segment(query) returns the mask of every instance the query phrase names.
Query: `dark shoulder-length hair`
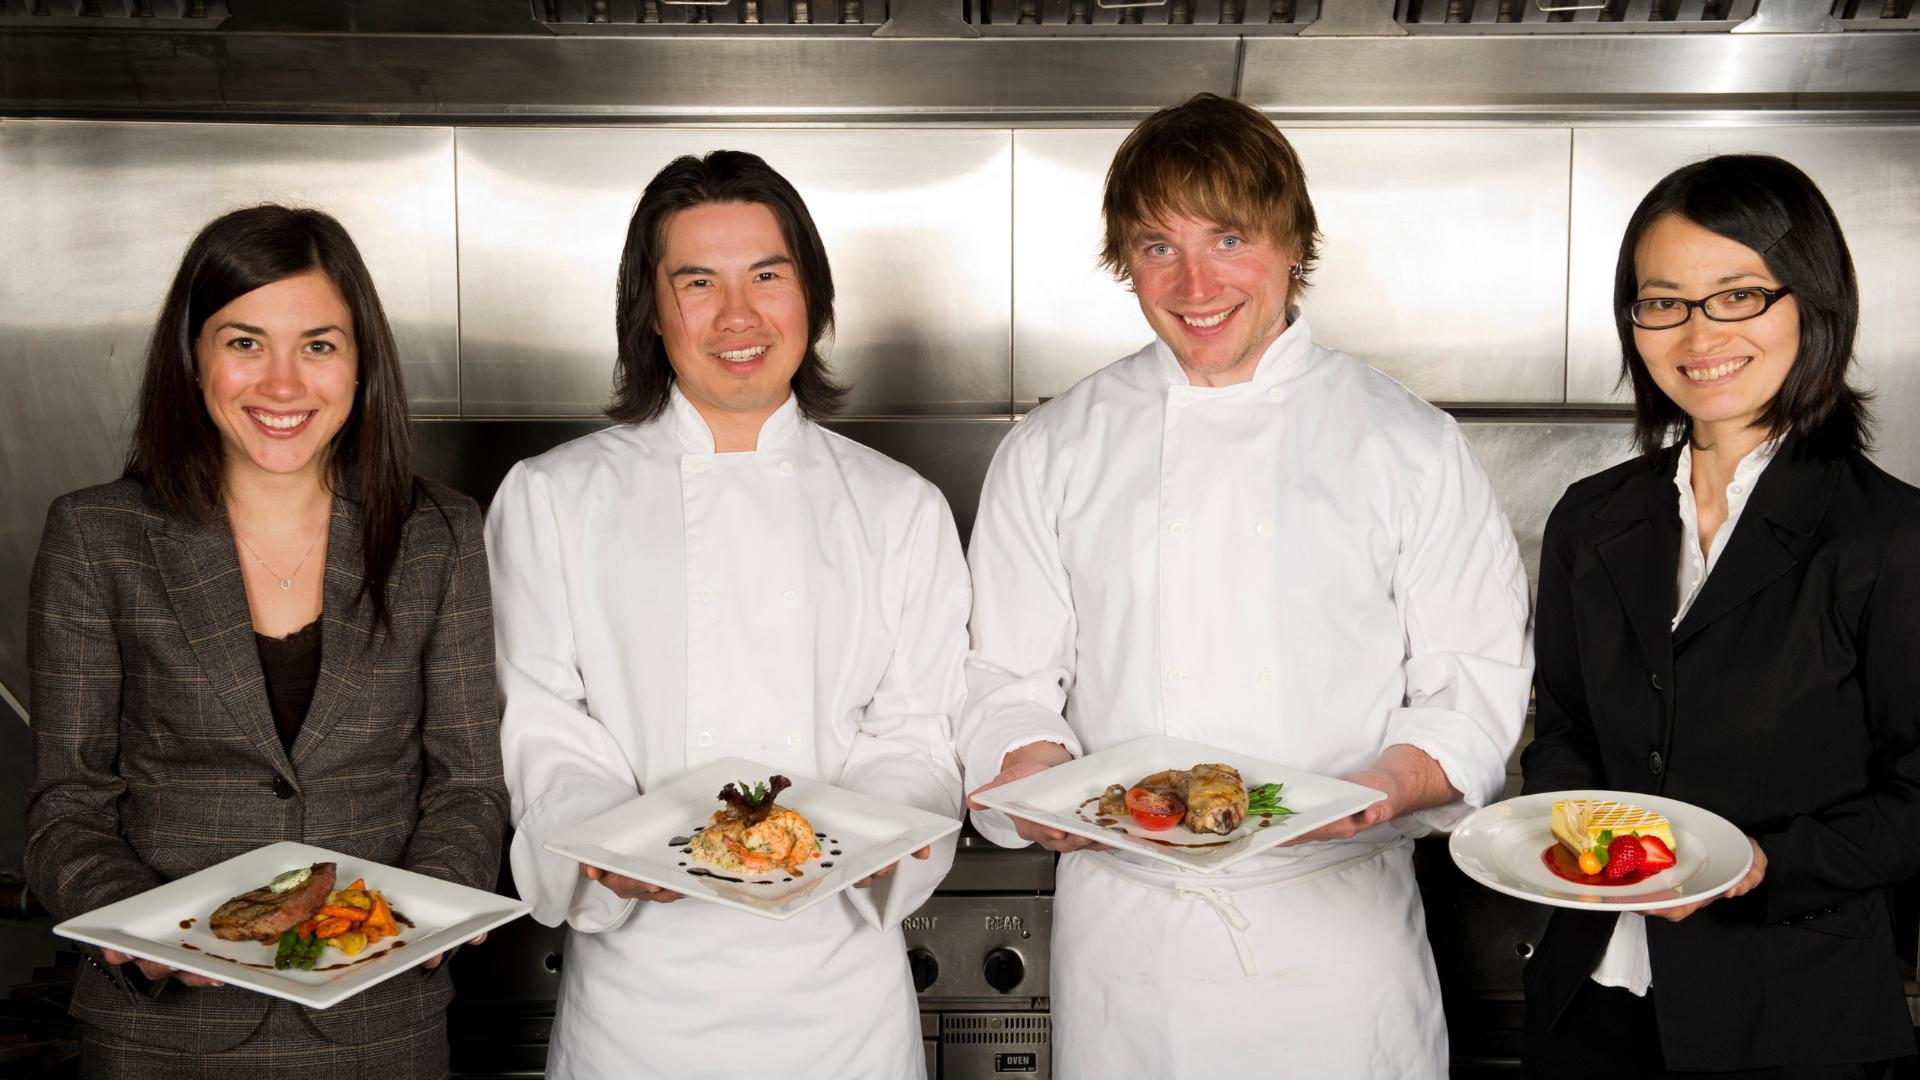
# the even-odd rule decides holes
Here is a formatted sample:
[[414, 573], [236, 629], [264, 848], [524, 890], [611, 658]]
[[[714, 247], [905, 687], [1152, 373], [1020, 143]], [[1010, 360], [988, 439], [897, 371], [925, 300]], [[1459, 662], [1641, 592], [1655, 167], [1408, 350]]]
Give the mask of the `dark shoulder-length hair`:
[[1870, 395], [1848, 384], [1846, 375], [1853, 361], [1859, 302], [1854, 267], [1837, 218], [1814, 182], [1793, 163], [1768, 155], [1722, 155], [1684, 166], [1659, 181], [1638, 206], [1628, 224], [1618, 255], [1614, 288], [1614, 314], [1623, 356], [1621, 380], [1632, 383], [1635, 405], [1634, 440], [1643, 453], [1659, 449], [1672, 434], [1690, 431], [1687, 415], [1656, 385], [1636, 347], [1628, 309], [1638, 296], [1636, 250], [1646, 232], [1662, 217], [1671, 213], [1756, 251], [1779, 282], [1790, 289], [1801, 320], [1797, 356], [1781, 387], [1758, 419], [1772, 438], [1793, 435], [1802, 449], [1824, 456], [1864, 451], [1871, 443]]
[[398, 350], [369, 272], [349, 235], [334, 218], [317, 210], [264, 205], [231, 212], [206, 225], [189, 245], [166, 296], [150, 340], [125, 475], [140, 480], [167, 512], [203, 522], [215, 518], [223, 500], [222, 440], [206, 410], [199, 388], [195, 343], [207, 319], [236, 298], [271, 283], [315, 269], [325, 274], [342, 296], [352, 317], [358, 379], [352, 411], [330, 446], [326, 482], [332, 490], [353, 496], [360, 508], [365, 571], [359, 597], [370, 601], [376, 624], [386, 623], [385, 589], [398, 553], [403, 527], [416, 502], [412, 441]]
[[805, 297], [808, 322], [808, 347], [790, 384], [801, 411], [812, 419], [831, 415], [840, 405], [847, 391], [833, 379], [820, 350], [820, 344], [833, 325], [834, 288], [825, 248], [805, 204], [790, 182], [754, 153], [717, 149], [700, 158], [681, 156], [666, 166], [648, 183], [631, 218], [618, 273], [616, 324], [618, 347], [613, 399], [606, 412], [614, 422], [637, 423], [654, 418], [666, 407], [675, 376], [656, 326], [657, 304], [656, 271], [664, 245], [667, 221], [677, 212], [708, 204], [743, 203], [766, 206], [778, 221]]

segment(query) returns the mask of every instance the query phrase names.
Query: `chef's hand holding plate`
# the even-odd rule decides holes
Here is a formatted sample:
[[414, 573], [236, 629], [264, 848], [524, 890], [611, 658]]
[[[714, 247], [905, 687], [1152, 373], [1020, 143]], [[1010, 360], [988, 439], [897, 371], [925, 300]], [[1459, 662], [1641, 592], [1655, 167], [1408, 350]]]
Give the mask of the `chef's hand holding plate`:
[[1679, 922], [1718, 899], [1738, 897], [1751, 891], [1764, 881], [1767, 859], [1765, 853], [1757, 842], [1748, 836], [1748, 842], [1752, 850], [1752, 863], [1740, 881], [1726, 891], [1695, 902], [1668, 908], [1646, 910], [1642, 914], [1651, 917], [1659, 917], [1672, 922]]
[[1349, 782], [1383, 792], [1387, 797], [1353, 814], [1286, 842], [1285, 847], [1316, 841], [1343, 840], [1407, 813], [1447, 803], [1461, 794], [1452, 787], [1438, 763], [1428, 754], [1410, 745], [1396, 744], [1385, 749], [1373, 767], [1345, 778]]
[[111, 965], [119, 965], [132, 961], [147, 979], [156, 982], [169, 976], [183, 985], [195, 987], [217, 987], [225, 985], [218, 981], [199, 975], [183, 972], [156, 962], [135, 958], [112, 949], [101, 948], [102, 960]]
[[[874, 880], [890, 876], [894, 872], [898, 865], [897, 861], [879, 869], [870, 875], [855, 883], [854, 888], [867, 888]], [[929, 845], [911, 853], [912, 858], [923, 860], [930, 858], [931, 850]]]
[[581, 864], [581, 872], [584, 877], [596, 881], [624, 899], [669, 903], [682, 899], [682, 894], [664, 888], [585, 864]]
[[[972, 800], [972, 795], [1018, 780], [1072, 760], [1072, 755], [1063, 745], [1052, 742], [1039, 742], [1020, 747], [1008, 753], [1003, 759], [1001, 772], [992, 780], [971, 792], [968, 802], [970, 808], [979, 810], [990, 809]], [[1095, 841], [1009, 815], [1019, 836], [1046, 849], [1062, 853], [1085, 849], [1108, 850]]]

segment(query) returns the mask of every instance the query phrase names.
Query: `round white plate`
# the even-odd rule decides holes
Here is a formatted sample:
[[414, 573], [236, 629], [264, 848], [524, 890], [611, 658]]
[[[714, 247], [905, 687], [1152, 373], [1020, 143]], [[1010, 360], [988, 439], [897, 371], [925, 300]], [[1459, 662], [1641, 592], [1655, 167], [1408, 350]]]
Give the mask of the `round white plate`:
[[[1453, 831], [1449, 847], [1455, 863], [1470, 877], [1491, 889], [1526, 900], [1570, 909], [1642, 911], [1690, 903], [1718, 895], [1740, 882], [1751, 864], [1752, 852], [1746, 836], [1727, 820], [1711, 812], [1674, 799], [1639, 793], [1599, 790], [1576, 790], [1523, 796], [1481, 808]], [[1575, 883], [1556, 876], [1542, 862], [1542, 853], [1555, 842], [1551, 829], [1552, 804], [1561, 799], [1608, 799], [1642, 807], [1667, 817], [1675, 839], [1676, 865], [1629, 886], [1594, 886]]]

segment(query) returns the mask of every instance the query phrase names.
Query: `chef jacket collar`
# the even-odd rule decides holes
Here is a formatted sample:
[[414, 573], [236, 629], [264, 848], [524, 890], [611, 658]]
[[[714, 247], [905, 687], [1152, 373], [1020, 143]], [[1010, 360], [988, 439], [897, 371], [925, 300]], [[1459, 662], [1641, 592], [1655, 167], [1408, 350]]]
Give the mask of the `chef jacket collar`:
[[[1225, 387], [1193, 386], [1194, 390], [1204, 393], [1225, 393], [1234, 391], [1241, 386], [1272, 386], [1292, 380], [1309, 370], [1314, 352], [1311, 331], [1299, 308], [1295, 306], [1287, 309], [1289, 325], [1268, 348], [1257, 363], [1253, 377], [1248, 383]], [[1156, 338], [1155, 349], [1161, 371], [1169, 384], [1184, 386], [1192, 384], [1189, 376], [1165, 341]]]
[[[712, 433], [703, 416], [684, 394], [676, 381], [671, 388], [667, 420], [674, 433], [688, 453], [715, 454], [715, 445]], [[756, 452], [771, 449], [786, 439], [798, 429], [801, 419], [798, 409], [797, 397], [790, 392], [788, 398], [764, 422], [756, 440]]]

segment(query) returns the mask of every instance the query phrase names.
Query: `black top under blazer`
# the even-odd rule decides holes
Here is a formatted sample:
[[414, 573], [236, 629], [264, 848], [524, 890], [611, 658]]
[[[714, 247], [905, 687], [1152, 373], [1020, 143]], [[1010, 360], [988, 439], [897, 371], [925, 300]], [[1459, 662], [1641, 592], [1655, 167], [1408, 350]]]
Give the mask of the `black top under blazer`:
[[[360, 513], [349, 492], [333, 499], [325, 571], [321, 674], [292, 752], [282, 746], [269, 706], [235, 545], [224, 510], [211, 522], [184, 521], [163, 511], [136, 480], [123, 480], [61, 496], [51, 507], [31, 583], [29, 645], [36, 772], [27, 794], [26, 876], [33, 893], [59, 918], [79, 915], [273, 842], [293, 839], [485, 890], [495, 885], [506, 818], [489, 590], [479, 508], [466, 496], [428, 483], [405, 527], [387, 591], [391, 628], [375, 631], [368, 603], [353, 603], [363, 574]], [[232, 1048], [256, 1030], [270, 999], [233, 987], [192, 989], [166, 979], [153, 996], [131, 993], [127, 978], [115, 968], [106, 979], [85, 970], [71, 1006], [77, 1018], [136, 1042], [202, 1053]], [[440, 1039], [437, 1015], [452, 997], [451, 980], [406, 973], [308, 1018], [324, 1035], [352, 1045], [417, 1027]]]
[[[1661, 1049], [1672, 1070], [1734, 1069], [1888, 1059], [1915, 1051], [1892, 935], [1889, 885], [1920, 874], [1920, 493], [1858, 455], [1826, 460], [1802, 453], [1790, 438], [1760, 478], [1730, 539], [1684, 620], [1672, 630], [1682, 529], [1674, 480], [1678, 446], [1625, 463], [1572, 485], [1552, 513], [1544, 537], [1536, 615], [1536, 737], [1522, 758], [1526, 793], [1605, 787], [1672, 797], [1715, 811], [1758, 841], [1768, 860], [1764, 882], [1747, 896], [1713, 903], [1679, 923], [1646, 920]], [[1617, 916], [1558, 909], [1525, 974], [1529, 1008], [1560, 1016], [1604, 953]]]

